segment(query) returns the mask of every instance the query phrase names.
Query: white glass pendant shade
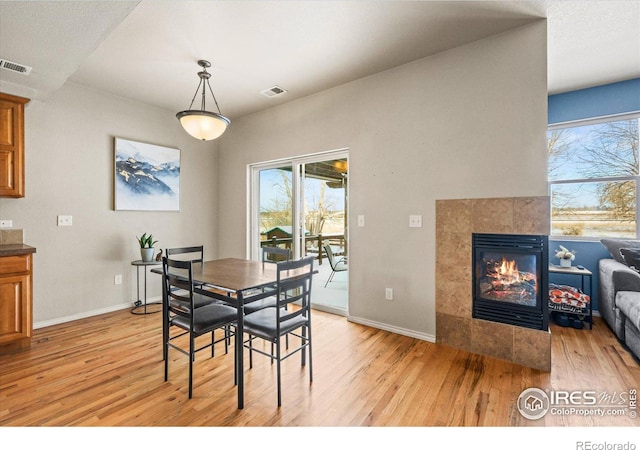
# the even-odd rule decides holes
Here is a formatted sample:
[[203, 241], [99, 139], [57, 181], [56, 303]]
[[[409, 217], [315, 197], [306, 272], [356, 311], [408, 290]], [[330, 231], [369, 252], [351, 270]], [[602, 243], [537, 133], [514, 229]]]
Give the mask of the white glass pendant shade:
[[201, 140], [214, 140], [223, 134], [230, 123], [230, 120], [222, 115], [207, 111], [197, 110], [188, 110], [177, 113], [176, 115], [186, 132], [195, 138]]
[[[197, 73], [200, 80], [197, 88], [190, 105], [188, 109], [177, 113], [176, 116], [187, 133], [193, 137], [200, 140], [212, 140], [217, 138], [223, 134], [230, 123], [230, 120], [221, 114], [217, 101], [209, 83], [211, 75], [206, 69], [212, 65], [207, 60], [199, 60], [198, 64], [203, 70]], [[217, 109], [218, 113], [211, 112], [206, 110], [206, 88], [208, 87]], [[201, 87], [201, 110], [191, 109], [200, 89]]]

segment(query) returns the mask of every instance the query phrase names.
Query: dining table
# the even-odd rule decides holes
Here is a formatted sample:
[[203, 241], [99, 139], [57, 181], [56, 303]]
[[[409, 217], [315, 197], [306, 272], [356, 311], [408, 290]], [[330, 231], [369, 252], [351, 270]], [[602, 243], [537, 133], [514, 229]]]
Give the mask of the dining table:
[[[236, 375], [238, 402], [238, 409], [244, 409], [244, 366], [243, 361], [244, 307], [246, 298], [250, 299], [251, 293], [266, 287], [275, 285], [277, 281], [277, 264], [237, 258], [225, 258], [194, 263], [192, 267], [192, 273], [194, 285], [202, 285], [197, 292], [221, 300], [237, 308], [237, 320], [235, 338], [235, 354], [237, 371]], [[291, 271], [286, 274], [287, 278], [303, 274], [298, 271]], [[162, 268], [154, 268], [150, 272], [162, 274]]]

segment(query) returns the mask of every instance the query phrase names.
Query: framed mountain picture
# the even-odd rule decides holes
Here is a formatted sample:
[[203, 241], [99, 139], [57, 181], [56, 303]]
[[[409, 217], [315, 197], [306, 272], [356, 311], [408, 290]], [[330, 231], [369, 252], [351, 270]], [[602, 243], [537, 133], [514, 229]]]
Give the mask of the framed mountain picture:
[[149, 211], [180, 211], [180, 149], [166, 147], [124, 139], [115, 137], [114, 150], [114, 210]]

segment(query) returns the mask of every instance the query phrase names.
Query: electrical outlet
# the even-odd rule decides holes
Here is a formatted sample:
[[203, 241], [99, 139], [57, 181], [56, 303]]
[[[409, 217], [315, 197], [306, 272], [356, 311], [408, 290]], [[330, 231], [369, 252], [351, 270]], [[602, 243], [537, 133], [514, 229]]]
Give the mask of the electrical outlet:
[[0, 220], [0, 228], [12, 228], [12, 220], [2, 219], [4, 220]]
[[57, 225], [60, 226], [72, 226], [72, 216], [70, 215], [58, 215], [57, 218]]
[[385, 291], [385, 299], [391, 301], [393, 300], [393, 289], [391, 288], [386, 288]]
[[116, 274], [114, 277], [114, 284], [117, 285], [121, 285], [122, 283], [122, 275], [120, 274]]
[[422, 216], [420, 215], [410, 215], [409, 218], [409, 227], [422, 227]]

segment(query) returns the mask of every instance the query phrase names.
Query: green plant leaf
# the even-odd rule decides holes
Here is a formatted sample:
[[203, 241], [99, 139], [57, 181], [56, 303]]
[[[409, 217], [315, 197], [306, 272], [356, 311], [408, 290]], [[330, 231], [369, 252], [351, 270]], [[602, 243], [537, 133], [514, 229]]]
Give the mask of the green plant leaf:
[[151, 248], [153, 244], [152, 243], [152, 235], [147, 236], [147, 235], [146, 231], [141, 237], [137, 238], [138, 241], [141, 248]]

